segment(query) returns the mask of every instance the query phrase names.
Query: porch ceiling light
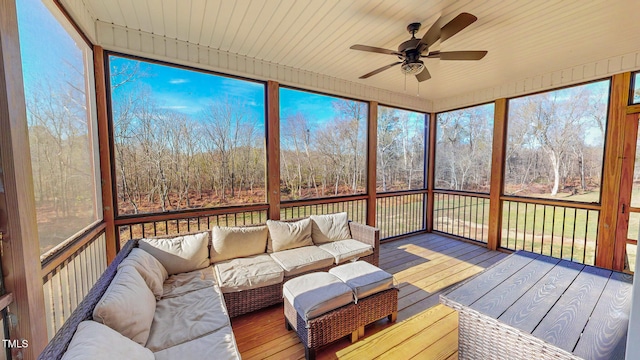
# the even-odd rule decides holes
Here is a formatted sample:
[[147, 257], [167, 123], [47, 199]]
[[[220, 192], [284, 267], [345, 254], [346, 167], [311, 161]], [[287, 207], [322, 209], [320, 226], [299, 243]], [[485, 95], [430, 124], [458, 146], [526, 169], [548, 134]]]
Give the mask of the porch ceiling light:
[[409, 75], [414, 75], [418, 74], [423, 71], [424, 67], [424, 65], [423, 61], [419, 60], [418, 60], [414, 62], [403, 62], [401, 66], [401, 70], [404, 74]]

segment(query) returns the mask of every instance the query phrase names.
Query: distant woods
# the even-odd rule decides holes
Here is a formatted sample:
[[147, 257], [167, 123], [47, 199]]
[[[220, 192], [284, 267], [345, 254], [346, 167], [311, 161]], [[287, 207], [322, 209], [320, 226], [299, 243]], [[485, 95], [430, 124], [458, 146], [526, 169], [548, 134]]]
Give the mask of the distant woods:
[[87, 86], [82, 64], [82, 57], [73, 58], [74, 54], [69, 54], [71, 60], [57, 70], [66, 75], [61, 77], [42, 78], [25, 82], [25, 93], [31, 161], [38, 228], [41, 247], [41, 253], [45, 253], [99, 218], [96, 202], [96, 160], [93, 146], [91, 109], [86, 94]]
[[[171, 211], [192, 208], [251, 203], [261, 203], [265, 201], [265, 165], [264, 126], [258, 115], [245, 110], [242, 103], [226, 98], [208, 103], [198, 113], [191, 115], [167, 108], [154, 95], [152, 89], [139, 83], [131, 73], [141, 72], [137, 66], [123, 69], [116, 69], [112, 79], [112, 102], [118, 206], [120, 214]], [[142, 73], [137, 76], [147, 76]]]
[[[609, 84], [608, 80], [509, 100], [505, 173], [505, 194], [525, 196], [569, 196], [599, 191], [601, 180]], [[435, 183], [438, 188], [489, 193], [493, 131], [493, 104], [489, 104], [438, 114]]]

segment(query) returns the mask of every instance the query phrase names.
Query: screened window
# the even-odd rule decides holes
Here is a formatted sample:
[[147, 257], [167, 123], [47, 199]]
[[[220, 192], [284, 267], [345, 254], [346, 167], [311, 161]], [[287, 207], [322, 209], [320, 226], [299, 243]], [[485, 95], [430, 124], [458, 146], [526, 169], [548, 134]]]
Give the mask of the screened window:
[[26, 103], [37, 218], [41, 255], [48, 253], [74, 237], [102, 218], [100, 190], [98, 183], [97, 135], [95, 130], [94, 87], [91, 49], [79, 36], [63, 16], [56, 11], [55, 17], [39, 0], [17, 1], [19, 33]]
[[545, 198], [550, 198], [586, 202], [599, 202], [602, 174], [609, 85], [608, 80], [509, 100], [507, 148], [505, 170], [505, 193], [511, 195]]
[[378, 106], [377, 132], [377, 181], [376, 188], [378, 192], [420, 189], [425, 187], [424, 177], [425, 161], [425, 141], [426, 119], [425, 114], [383, 106]]
[[364, 193], [366, 189], [367, 107], [366, 103], [291, 89], [280, 88], [280, 125], [281, 151], [280, 155], [281, 171], [281, 196], [283, 200], [288, 200], [346, 195]]
[[118, 56], [110, 55], [109, 62], [113, 132], [115, 147], [115, 170], [117, 186], [118, 214], [156, 213], [190, 209], [265, 202], [265, 95], [264, 84], [215, 75], [208, 73]]
[[490, 187], [493, 132], [494, 104], [483, 105], [441, 113], [437, 114], [435, 187], [440, 189], [470, 191], [475, 192], [488, 193]]

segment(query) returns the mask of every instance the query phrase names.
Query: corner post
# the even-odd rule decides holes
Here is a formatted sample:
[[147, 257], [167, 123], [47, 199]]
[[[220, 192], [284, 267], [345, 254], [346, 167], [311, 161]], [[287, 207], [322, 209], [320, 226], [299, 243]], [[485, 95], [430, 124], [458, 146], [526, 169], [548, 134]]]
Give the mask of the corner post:
[[98, 132], [102, 200], [103, 220], [106, 225], [105, 231], [106, 245], [107, 264], [110, 264], [115, 257], [119, 247], [115, 233], [115, 222], [114, 224], [115, 212], [113, 190], [113, 185], [111, 154], [110, 150], [111, 146], [109, 126], [107, 96], [107, 82], [105, 67], [105, 56], [103, 48], [99, 46], [93, 46], [94, 62], [94, 72], [96, 91], [96, 101]]
[[48, 343], [44, 306], [43, 282], [41, 276], [40, 248], [37, 224], [25, 98], [16, 9], [16, 0], [0, 0], [0, 90], [0, 196], [0, 200], [7, 208], [0, 212], [0, 228], [3, 233], [1, 244], [2, 264], [6, 291], [13, 294], [14, 302], [8, 307], [9, 317], [10, 339], [16, 341], [28, 340], [28, 347], [13, 349], [13, 358], [35, 359]]
[[[618, 216], [624, 203], [620, 198], [620, 186], [623, 160], [624, 156], [625, 130], [626, 109], [628, 104], [630, 90], [631, 74], [628, 72], [614, 75], [611, 82], [611, 88], [604, 155], [603, 175], [601, 189], [601, 205], [595, 265], [614, 270], [614, 253], [616, 246], [616, 240], [620, 243], [619, 247], [625, 246], [626, 238], [618, 240], [616, 238], [616, 229], [618, 222]], [[619, 271], [622, 264], [619, 260], [616, 265]]]

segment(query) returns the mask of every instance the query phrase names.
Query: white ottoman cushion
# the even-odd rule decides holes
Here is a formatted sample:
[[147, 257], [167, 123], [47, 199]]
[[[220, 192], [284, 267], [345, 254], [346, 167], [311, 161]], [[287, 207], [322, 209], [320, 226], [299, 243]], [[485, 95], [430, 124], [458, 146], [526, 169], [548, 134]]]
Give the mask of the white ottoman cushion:
[[304, 275], [290, 280], [285, 283], [283, 287], [283, 294], [286, 299], [295, 309], [300, 316], [305, 320], [309, 320], [353, 302], [353, 296], [351, 288], [344, 283], [334, 275], [324, 272], [317, 272]]
[[356, 301], [368, 296], [394, 287], [392, 275], [369, 263], [362, 261], [341, 265], [329, 270], [329, 273], [334, 275], [346, 284], [353, 290]]

